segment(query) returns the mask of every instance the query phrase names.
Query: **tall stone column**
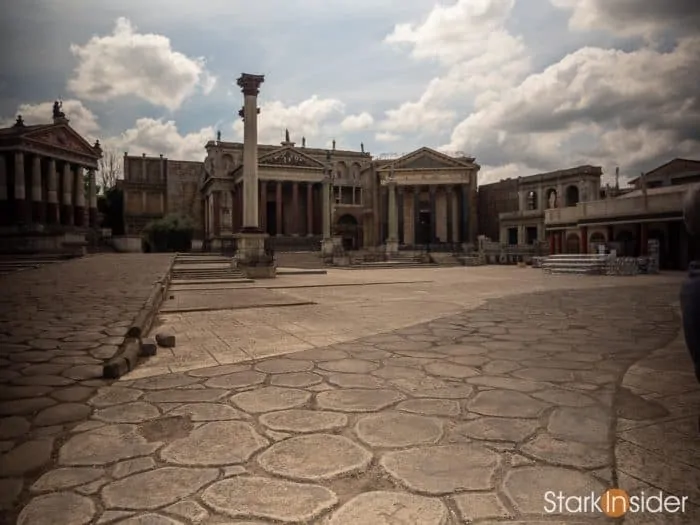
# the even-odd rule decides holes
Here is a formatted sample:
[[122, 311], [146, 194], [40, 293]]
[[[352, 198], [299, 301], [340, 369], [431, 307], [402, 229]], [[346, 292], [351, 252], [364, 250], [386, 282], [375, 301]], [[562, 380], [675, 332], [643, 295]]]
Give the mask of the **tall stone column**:
[[47, 212], [47, 223], [55, 225], [60, 223], [60, 215], [58, 189], [59, 187], [58, 175], [56, 167], [56, 161], [52, 158], [48, 158], [47, 174], [48, 178], [47, 183], [47, 204], [46, 208]]
[[390, 254], [394, 254], [398, 252], [398, 218], [397, 195], [397, 187], [392, 173], [387, 185], [388, 191], [388, 236], [386, 242], [386, 251]]
[[64, 225], [73, 225], [73, 199], [72, 195], [73, 189], [73, 174], [69, 163], [65, 162], [63, 166], [62, 202], [61, 211], [61, 223]]
[[7, 170], [7, 166], [4, 154], [0, 151], [0, 226], [4, 226], [9, 225], [10, 220], [8, 207]]
[[281, 181], [277, 181], [276, 186], [275, 200], [276, 206], [276, 235], [278, 236], [283, 235], [284, 218], [283, 215], [283, 185]]
[[437, 239], [437, 216], [436, 193], [436, 187], [433, 185], [429, 186], [430, 208], [431, 219], [430, 230], [430, 244], [435, 243]]
[[32, 222], [39, 224], [45, 223], [46, 217], [45, 208], [45, 204], [43, 200], [41, 164], [41, 158], [37, 155], [35, 155], [32, 160], [32, 185], [31, 189], [32, 201]]
[[244, 129], [243, 176], [243, 225], [242, 232], [260, 233], [258, 218], [258, 206], [259, 202], [258, 191], [258, 167], [257, 142], [258, 138], [257, 119], [258, 112], [257, 101], [260, 86], [264, 81], [263, 75], [242, 74], [237, 82], [244, 95], [244, 105], [243, 109]]
[[94, 169], [90, 169], [88, 172], [89, 183], [88, 188], [88, 210], [89, 226], [92, 228], [97, 228], [98, 226], [97, 194], [96, 181], [96, 174]]
[[461, 213], [460, 222], [460, 235], [462, 244], [471, 242], [470, 235], [470, 217], [469, 194], [469, 186], [463, 183], [460, 187], [460, 209]]
[[259, 191], [259, 214], [260, 226], [263, 232], [267, 232], [267, 181], [260, 181], [259, 186], [260, 186]]
[[15, 159], [14, 186], [15, 209], [14, 220], [19, 223], [27, 224], [31, 222], [31, 208], [30, 203], [26, 197], [25, 174], [25, 164], [24, 153], [20, 152], [15, 152]]
[[309, 182], [307, 185], [307, 216], [306, 218], [307, 226], [306, 230], [307, 236], [311, 236], [314, 234], [313, 227], [314, 208], [313, 207], [313, 183]]
[[299, 198], [299, 183], [295, 181], [292, 184], [292, 211], [291, 226], [292, 230], [291, 233], [296, 236], [300, 233], [300, 227], [301, 219], [300, 215]]
[[421, 240], [419, 236], [422, 232], [420, 225], [420, 206], [421, 186], [414, 186], [413, 191], [414, 218], [414, 237], [413, 244], [418, 245]]
[[85, 227], [85, 215], [86, 211], [85, 206], [85, 191], [84, 168], [79, 166], [76, 170], [74, 184], [74, 194], [75, 198], [74, 213], [74, 224], [79, 227]]
[[405, 244], [405, 234], [404, 227], [405, 229], [404, 210], [404, 200], [405, 192], [403, 186], [397, 186], [397, 223], [398, 221], [397, 230], [398, 228], [397, 241], [401, 244]]
[[453, 224], [452, 220], [453, 216], [453, 192], [451, 186], [445, 186], [444, 189], [446, 205], [446, 234], [448, 243], [453, 243]]
[[588, 254], [588, 229], [586, 226], [582, 226], [579, 233], [580, 239], [580, 254]]

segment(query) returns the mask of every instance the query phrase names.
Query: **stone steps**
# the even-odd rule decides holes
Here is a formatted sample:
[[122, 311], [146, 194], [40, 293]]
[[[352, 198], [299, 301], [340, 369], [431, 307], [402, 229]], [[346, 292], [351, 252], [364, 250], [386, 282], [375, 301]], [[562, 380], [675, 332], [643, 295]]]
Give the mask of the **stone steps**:
[[200, 283], [241, 283], [254, 282], [250, 279], [246, 278], [242, 271], [232, 266], [232, 259], [218, 255], [201, 255], [179, 254], [175, 257], [175, 262], [171, 271], [171, 279], [173, 283], [181, 284], [185, 282], [189, 284]]
[[549, 256], [541, 263], [541, 267], [546, 273], [561, 274], [602, 275], [606, 272], [608, 257], [607, 255], [593, 254], [559, 254]]

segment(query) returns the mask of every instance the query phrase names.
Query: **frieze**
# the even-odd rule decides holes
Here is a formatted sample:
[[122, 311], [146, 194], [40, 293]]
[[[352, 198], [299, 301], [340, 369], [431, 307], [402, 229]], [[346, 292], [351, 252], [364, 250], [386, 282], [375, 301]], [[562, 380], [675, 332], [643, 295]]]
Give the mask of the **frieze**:
[[282, 152], [260, 160], [261, 163], [269, 165], [293, 166], [297, 167], [320, 168], [318, 164], [314, 163], [306, 156], [291, 150], [286, 150]]
[[43, 143], [29, 143], [25, 142], [19, 144], [15, 149], [23, 152], [26, 154], [33, 154], [41, 157], [52, 158], [56, 160], [63, 161], [82, 166], [91, 169], [98, 170], [99, 168], [95, 158], [80, 153], [67, 151], [62, 148]]
[[[472, 179], [469, 173], [460, 172], [456, 173], [418, 173], [406, 174], [394, 173], [393, 180], [397, 185], [437, 185], [460, 184], [470, 184]], [[388, 184], [388, 175], [383, 174], [381, 177], [381, 184], [384, 185]]]

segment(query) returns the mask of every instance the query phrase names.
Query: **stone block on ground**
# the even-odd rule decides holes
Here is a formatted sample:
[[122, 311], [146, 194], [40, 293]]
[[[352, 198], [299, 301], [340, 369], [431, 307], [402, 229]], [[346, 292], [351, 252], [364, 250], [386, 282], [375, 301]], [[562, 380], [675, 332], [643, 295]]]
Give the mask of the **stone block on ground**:
[[[155, 356], [157, 353], [158, 344], [154, 338], [144, 338], [141, 343], [141, 356], [146, 357]], [[174, 335], [173, 338], [174, 341]]]
[[156, 334], [155, 340], [158, 346], [165, 348], [171, 348], [175, 347], [176, 343], [176, 337], [172, 332], [168, 331], [161, 331]]

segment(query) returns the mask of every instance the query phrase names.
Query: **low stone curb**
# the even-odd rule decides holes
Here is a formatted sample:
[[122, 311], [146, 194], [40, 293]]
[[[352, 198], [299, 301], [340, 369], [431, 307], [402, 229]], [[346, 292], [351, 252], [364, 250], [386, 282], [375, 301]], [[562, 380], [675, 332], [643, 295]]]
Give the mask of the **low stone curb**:
[[116, 379], [135, 368], [141, 353], [141, 338], [149, 331], [165, 297], [171, 280], [172, 271], [177, 255], [172, 257], [169, 267], [164, 276], [156, 282], [149, 296], [131, 324], [124, 341], [120, 346], [118, 353], [103, 366], [103, 377], [109, 379]]

